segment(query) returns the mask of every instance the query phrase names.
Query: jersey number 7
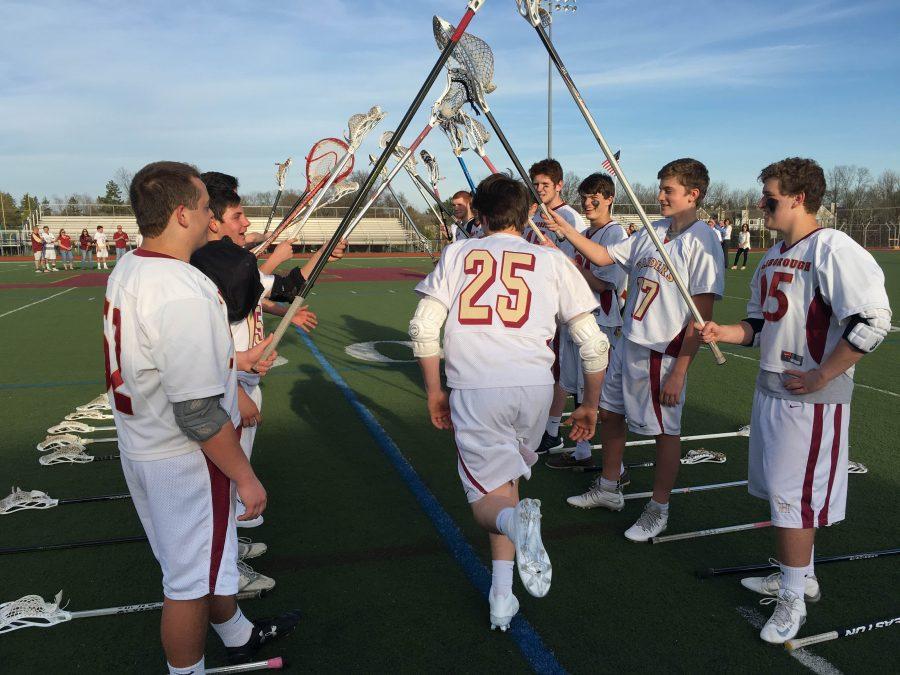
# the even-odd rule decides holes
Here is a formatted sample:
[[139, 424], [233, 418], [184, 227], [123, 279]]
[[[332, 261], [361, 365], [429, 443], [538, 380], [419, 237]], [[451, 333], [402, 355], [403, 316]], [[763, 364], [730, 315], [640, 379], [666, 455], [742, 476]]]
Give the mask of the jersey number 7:
[[500, 278], [509, 295], [498, 295], [494, 308], [485, 304], [477, 303], [496, 280], [497, 272], [497, 260], [485, 249], [474, 249], [468, 253], [464, 261], [464, 272], [476, 275], [462, 291], [459, 297], [458, 322], [464, 325], [490, 325], [493, 321], [493, 313], [495, 309], [503, 325], [509, 328], [520, 328], [529, 318], [532, 293], [526, 282], [518, 273], [535, 270], [535, 258], [534, 254], [509, 251], [504, 251], [501, 265]]
[[[104, 323], [111, 320], [112, 331], [104, 330], [104, 348], [106, 383], [107, 391], [112, 389], [114, 406], [117, 411], [123, 414], [133, 415], [133, 411], [131, 398], [119, 390], [124, 384], [120, 369], [121, 347], [121, 313], [119, 308], [113, 307], [111, 314], [109, 300], [104, 300]], [[112, 354], [109, 343], [106, 336], [109, 331], [113, 335], [114, 346]]]

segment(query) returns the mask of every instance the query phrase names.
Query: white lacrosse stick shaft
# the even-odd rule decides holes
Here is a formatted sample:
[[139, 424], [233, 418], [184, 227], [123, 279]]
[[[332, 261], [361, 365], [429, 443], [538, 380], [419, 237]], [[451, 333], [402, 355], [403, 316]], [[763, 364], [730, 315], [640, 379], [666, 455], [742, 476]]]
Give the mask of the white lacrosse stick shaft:
[[36, 445], [36, 449], [41, 452], [58, 449], [58, 448], [71, 445], [78, 445], [85, 446], [95, 443], [118, 442], [118, 437], [94, 438], [84, 438], [71, 434], [49, 435], [41, 442]]

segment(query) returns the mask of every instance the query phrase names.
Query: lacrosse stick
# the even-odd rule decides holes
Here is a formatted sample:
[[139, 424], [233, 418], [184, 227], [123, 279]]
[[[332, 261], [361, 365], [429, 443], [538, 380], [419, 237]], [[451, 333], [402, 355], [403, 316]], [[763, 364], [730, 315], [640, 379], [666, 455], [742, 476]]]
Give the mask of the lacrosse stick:
[[[680, 460], [680, 464], [689, 465], [703, 463], [726, 463], [726, 457], [724, 453], [703, 448], [689, 450]], [[625, 469], [655, 467], [655, 461], [648, 461], [646, 462], [625, 465]], [[599, 473], [603, 468], [599, 466], [591, 466], [589, 467], [574, 467], [574, 471], [579, 472]]]
[[[411, 216], [406, 208], [399, 199], [389, 182], [387, 188], [403, 214], [417, 236], [422, 246], [429, 256], [432, 263], [436, 263], [436, 259], [432, 250], [430, 241], [420, 232]], [[370, 164], [374, 164], [376, 159], [371, 153], [369, 156]], [[382, 174], [386, 181], [387, 173], [385, 169]]]
[[[709, 578], [717, 576], [745, 573], [779, 568], [779, 564], [774, 558], [765, 563], [761, 563], [719, 568], [702, 568], [697, 570], [696, 574], [697, 578]], [[813, 561], [816, 566], [828, 563], [869, 559], [892, 556], [900, 554], [900, 548], [893, 548], [878, 551], [817, 557]]]
[[[408, 153], [405, 146], [398, 144], [393, 153], [398, 160], [408, 156], [407, 160], [403, 164], [403, 168], [412, 181], [414, 186], [431, 212], [438, 224], [438, 229], [443, 228], [445, 236], [450, 240], [450, 235], [444, 218], [440, 213], [444, 211], [439, 200], [431, 194], [430, 189], [418, 174], [417, 161], [413, 153]], [[382, 134], [379, 140], [380, 147], [385, 147], [394, 134], [389, 131]]]
[[438, 188], [438, 182], [445, 179], [441, 176], [437, 161], [426, 149], [420, 149], [420, 156], [428, 171], [430, 182], [434, 195], [439, 201], [441, 200]]
[[118, 454], [103, 456], [95, 456], [87, 454], [86, 446], [76, 443], [60, 446], [55, 450], [39, 457], [39, 464], [46, 466], [50, 466], [63, 463], [87, 463], [95, 461], [105, 461], [119, 459], [120, 455]]
[[[460, 37], [485, 0], [469, 0], [466, 11], [459, 23], [459, 27], [451, 36], [402, 119], [387, 145], [384, 149], [361, 189], [357, 192], [353, 202], [329, 241], [324, 248], [323, 254], [315, 264], [273, 335], [273, 339], [264, 352], [263, 358], [267, 358], [275, 349], [290, 325], [294, 316], [304, 301], [327, 264], [332, 252], [339, 242], [347, 238], [377, 197], [383, 191], [384, 185], [380, 186], [374, 198], [370, 199], [362, 209], [363, 203], [377, 180], [400, 139], [405, 132], [448, 59], [456, 47]], [[444, 118], [450, 118], [463, 104], [462, 96], [456, 95], [450, 98], [450, 93], [459, 91], [449, 85], [439, 100], [438, 108], [445, 107], [448, 114]], [[408, 154], [412, 153], [440, 120], [439, 112], [433, 108], [429, 121], [410, 147]], [[388, 175], [390, 181], [401, 168], [402, 161]]]
[[879, 629], [900, 626], [900, 612], [895, 612], [881, 619], [874, 619], [867, 622], [833, 630], [827, 632], [801, 638], [793, 638], [785, 642], [785, 647], [789, 652], [814, 644], [857, 635]]
[[[163, 607], [163, 602], [157, 602], [74, 612], [67, 611], [60, 605], [62, 601], [62, 591], [59, 591], [52, 602], [45, 602], [39, 595], [29, 595], [17, 600], [0, 604], [0, 635], [23, 628], [34, 627], [44, 628], [75, 619], [159, 610]], [[238, 600], [262, 597], [261, 590], [236, 594]]]
[[58, 505], [130, 499], [131, 494], [116, 494], [88, 497], [61, 499], [55, 499], [43, 492], [35, 490], [25, 491], [14, 486], [10, 495], [0, 500], [0, 515], [4, 515], [22, 510], [31, 509], [39, 510], [52, 508]]
[[[455, 52], [453, 60], [458, 66], [449, 70], [451, 79], [462, 84], [466, 92], [467, 101], [481, 111], [488, 120], [495, 134], [512, 160], [517, 170], [546, 221], [552, 221], [549, 211], [540, 198], [528, 174], [500, 128], [489, 107], [485, 97], [497, 88], [491, 80], [493, 75], [493, 54], [486, 42], [470, 34], [464, 34], [460, 42], [460, 48]], [[436, 15], [433, 19], [434, 36], [439, 49], [443, 46], [455, 30], [453, 26]], [[529, 219], [528, 224], [541, 242], [547, 242], [546, 235]]]
[[309, 218], [312, 216], [313, 209], [317, 210], [324, 207], [337, 202], [345, 196], [354, 192], [359, 189], [359, 184], [354, 181], [345, 181], [331, 186], [318, 205], [310, 205], [300, 218], [295, 228], [289, 238], [296, 238]]
[[[684, 281], [677, 272], [666, 250], [621, 168], [610, 147], [606, 141], [545, 30], [545, 26], [549, 20], [549, 14], [540, 7], [540, 0], [516, 0], [519, 12], [533, 26], [586, 122], [639, 217], [642, 225], [672, 276], [695, 322], [703, 326], [705, 322], [694, 302]], [[709, 345], [717, 364], [722, 365], [727, 361], [717, 344], [712, 341]]]
[[464, 174], [471, 191], [474, 193], [476, 189], [466, 164], [462, 156], [463, 151], [466, 149], [464, 145], [465, 141], [464, 135], [460, 129], [459, 125], [453, 120], [445, 120], [440, 122], [440, 127], [450, 143], [452, 151], [458, 162]]
[[[271, 233], [261, 242], [251, 250], [258, 257], [267, 249], [298, 216], [324, 186], [335, 170], [340, 159], [346, 153], [347, 145], [344, 141], [334, 138], [325, 138], [313, 145], [306, 158], [306, 170], [307, 182], [305, 190], [295, 201], [289, 211]], [[348, 176], [352, 170], [352, 161], [338, 176], [341, 181]]]
[[64, 419], [66, 421], [85, 420], [83, 419], [94, 420], [109, 420], [113, 419], [113, 414], [102, 411], [102, 410], [93, 409], [91, 410], [87, 410], [77, 411], [66, 415]]
[[90, 426], [82, 422], [74, 421], [64, 421], [47, 429], [48, 434], [67, 434], [88, 433], [102, 431], [116, 431], [116, 426], [94, 427]]
[[76, 412], [91, 410], [110, 410], [111, 408], [107, 393], [103, 393], [88, 403], [76, 407]]
[[499, 173], [487, 155], [484, 146], [490, 139], [490, 134], [480, 122], [468, 115], [465, 111], [461, 110], [458, 114], [456, 118], [459, 122], [465, 128], [467, 137], [471, 146], [481, 158], [491, 173], [492, 174]]
[[84, 446], [95, 443], [117, 442], [118, 438], [114, 437], [98, 438], [94, 439], [84, 438], [71, 434], [62, 434], [58, 435], [50, 435], [36, 445], [36, 449], [40, 452], [55, 450], [59, 448], [71, 445], [77, 445]]
[[[684, 436], [679, 439], [682, 441], [692, 441], [718, 439], [736, 437], [749, 437], [750, 433], [750, 425], [745, 425], [735, 432], [727, 432], [711, 434], [706, 434], [690, 436]], [[656, 439], [647, 439], [643, 440], [629, 441], [624, 446], [631, 447], [653, 445], [656, 443]], [[575, 450], [574, 446], [564, 446], [563, 448], [555, 450], [551, 450], [549, 454], [557, 454]], [[591, 449], [602, 449], [602, 444], [591, 445]]]
[[655, 544], [703, 537], [742, 531], [772, 527], [772, 521], [762, 521], [753, 523], [715, 528], [669, 535], [660, 536], [651, 538], [651, 543]]
[[92, 540], [71, 542], [23, 547], [6, 548], [0, 549], [0, 555], [39, 552], [58, 550], [62, 550], [125, 543], [147, 542], [148, 540], [145, 534], [140, 536], [136, 536], [99, 540]]
[[292, 163], [292, 158], [288, 157], [284, 163], [276, 163], [276, 180], [278, 188], [265, 228], [262, 234], [265, 236], [268, 232], [280, 201], [284, 189], [287, 172]]
[[276, 657], [265, 660], [235, 665], [212, 668], [206, 668], [204, 672], [208, 674], [219, 673], [223, 673], [227, 674], [248, 672], [262, 670], [281, 670], [284, 666], [284, 660], [280, 657]]

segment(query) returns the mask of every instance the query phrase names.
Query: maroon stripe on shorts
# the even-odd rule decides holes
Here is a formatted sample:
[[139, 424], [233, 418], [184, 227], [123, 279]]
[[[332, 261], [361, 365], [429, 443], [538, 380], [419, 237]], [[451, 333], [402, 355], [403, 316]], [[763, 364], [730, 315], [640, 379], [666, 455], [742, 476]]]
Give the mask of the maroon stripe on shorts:
[[487, 491], [477, 482], [468, 469], [457, 446], [457, 451], [459, 462], [465, 474], [471, 483], [483, 494], [487, 494]]
[[661, 409], [660, 395], [661, 389], [661, 373], [662, 353], [650, 349], [650, 356], [649, 369], [652, 405], [659, 424], [661, 434], [665, 433]]
[[828, 486], [824, 505], [819, 514], [818, 522], [819, 526], [827, 526], [828, 522], [829, 504], [836, 472], [841, 439], [842, 419], [842, 404], [835, 405], [834, 420], [834, 426], [831, 453], [831, 467], [829, 475]]
[[[214, 595], [219, 570], [224, 552], [224, 547], [229, 525], [231, 481], [209, 458], [205, 457], [210, 478], [211, 500], [213, 519], [213, 528], [210, 559], [209, 588], [209, 593]], [[236, 428], [236, 433], [239, 441], [243, 429], [239, 424]]]
[[823, 427], [824, 404], [814, 404], [814, 417], [810, 444], [806, 469], [804, 478], [801, 502], [801, 518], [803, 528], [812, 528], [814, 524], [814, 518], [811, 504], [815, 470], [820, 449]]

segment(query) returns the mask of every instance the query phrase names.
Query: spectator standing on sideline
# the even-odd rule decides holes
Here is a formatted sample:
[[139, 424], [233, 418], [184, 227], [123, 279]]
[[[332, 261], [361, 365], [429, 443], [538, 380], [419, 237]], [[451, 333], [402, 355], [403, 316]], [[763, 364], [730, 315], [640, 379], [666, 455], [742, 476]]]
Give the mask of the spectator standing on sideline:
[[56, 238], [50, 231], [49, 226], [44, 226], [41, 235], [44, 245], [45, 271], [58, 271], [56, 267]]
[[737, 249], [731, 269], [736, 270], [739, 257], [743, 254], [743, 263], [740, 269], [743, 270], [746, 268], [750, 246], [750, 238], [749, 225], [745, 222], [741, 227]]
[[40, 229], [38, 225], [34, 225], [32, 229], [31, 238], [31, 242], [34, 260], [35, 272], [39, 273], [47, 271], [45, 267], [44, 246], [44, 241], [41, 235]]
[[116, 262], [118, 263], [123, 255], [128, 251], [129, 235], [123, 230], [121, 225], [118, 225], [113, 237], [115, 243], [116, 253]]
[[86, 227], [82, 232], [79, 238], [79, 245], [81, 252], [81, 269], [84, 270], [88, 266], [93, 265], [93, 240]]
[[726, 218], [722, 223], [721, 230], [723, 239], [722, 243], [723, 253], [726, 266], [729, 255], [729, 250], [732, 234], [732, 225], [730, 219]]
[[[709, 226], [714, 232], [721, 247], [723, 240], [723, 235], [721, 230], [715, 218], [711, 217], [707, 222]], [[727, 261], [723, 257], [723, 268], [724, 270], [724, 265]]]
[[96, 227], [96, 232], [94, 236], [94, 242], [96, 247], [97, 269], [101, 269], [101, 263], [102, 265], [102, 269], [109, 269], [107, 265], [108, 255], [107, 235], [105, 233], [102, 225]]
[[60, 229], [58, 237], [58, 240], [60, 248], [60, 253], [63, 269], [73, 270], [73, 247], [71, 237], [66, 233], [64, 229]]

